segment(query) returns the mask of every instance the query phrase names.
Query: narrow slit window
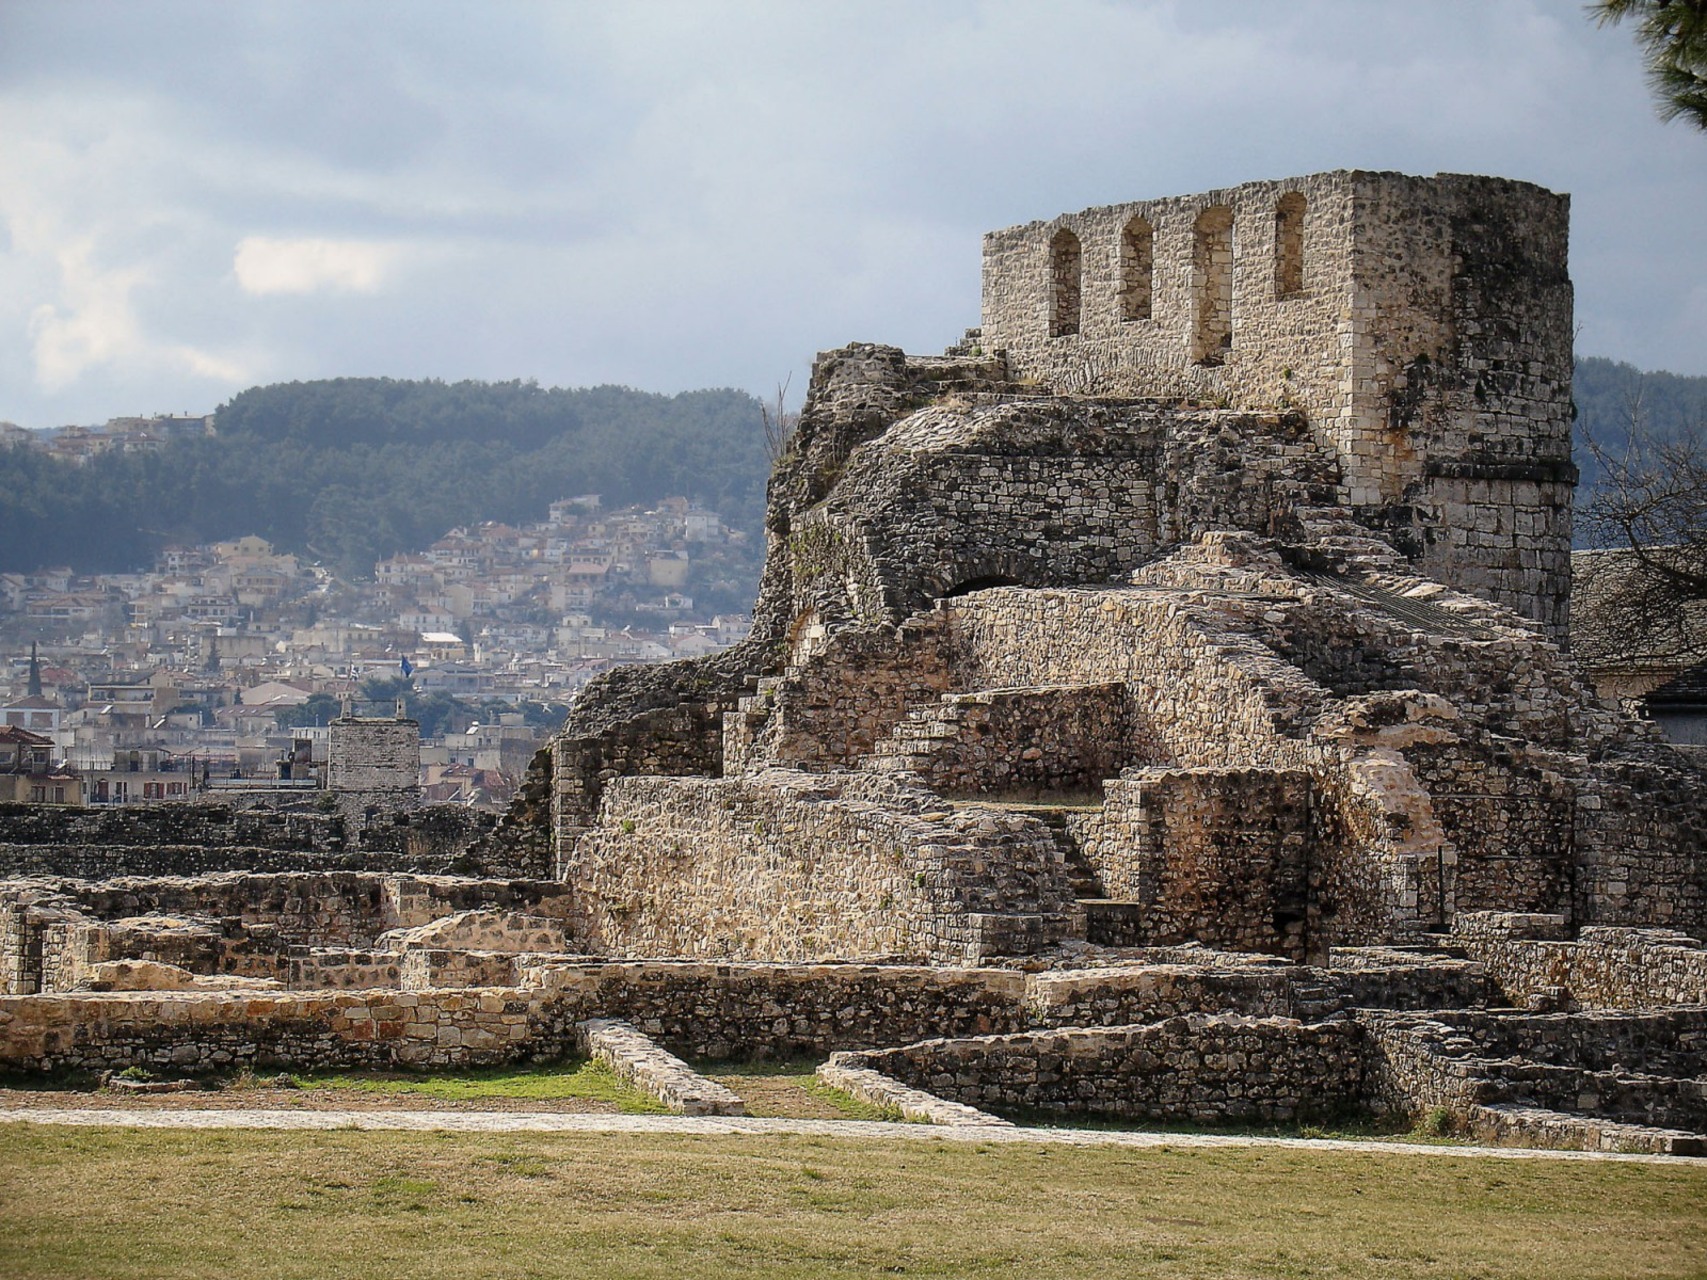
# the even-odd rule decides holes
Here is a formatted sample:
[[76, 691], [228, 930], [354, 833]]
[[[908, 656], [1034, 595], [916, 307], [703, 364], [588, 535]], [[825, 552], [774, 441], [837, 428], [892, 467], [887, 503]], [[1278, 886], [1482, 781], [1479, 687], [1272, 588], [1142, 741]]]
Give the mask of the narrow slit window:
[[1150, 223], [1142, 217], [1135, 217], [1126, 224], [1121, 237], [1121, 265], [1120, 320], [1125, 321], [1146, 320], [1152, 317], [1154, 254], [1154, 234]]
[[1307, 199], [1299, 192], [1287, 192], [1277, 200], [1275, 219], [1275, 283], [1277, 297], [1284, 298], [1302, 293], [1304, 285], [1304, 249], [1303, 226]]
[[1050, 245], [1052, 287], [1050, 336], [1057, 337], [1077, 334], [1080, 330], [1082, 257], [1082, 248], [1078, 236], [1070, 230], [1062, 229], [1055, 234]]

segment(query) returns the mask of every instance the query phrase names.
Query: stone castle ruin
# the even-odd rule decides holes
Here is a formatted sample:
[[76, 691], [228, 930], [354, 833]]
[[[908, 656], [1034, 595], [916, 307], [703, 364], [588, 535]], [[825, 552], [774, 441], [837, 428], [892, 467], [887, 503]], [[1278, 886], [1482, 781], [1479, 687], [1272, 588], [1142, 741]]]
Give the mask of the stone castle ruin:
[[[705, 1056], [842, 1051], [823, 1070], [839, 1085], [950, 1122], [968, 1110], [1279, 1120], [1339, 1108], [1405, 1112], [1445, 1106], [1465, 1128], [1503, 1140], [1696, 1151], [1707, 1126], [1698, 1083], [1707, 1006], [1704, 779], [1646, 725], [1596, 701], [1569, 658], [1571, 305], [1565, 197], [1501, 178], [1339, 172], [1065, 215], [986, 236], [982, 326], [940, 358], [857, 344], [819, 356], [800, 421], [770, 479], [767, 562], [749, 641], [704, 659], [614, 671], [588, 687], [499, 836], [548, 835], [552, 872], [540, 882], [387, 877], [336, 891], [338, 929], [321, 939], [270, 883], [15, 881], [0, 910], [16, 995], [0, 1001], [0, 1057], [25, 1067], [110, 1066], [164, 1051], [202, 1068], [256, 1039], [244, 1024], [181, 1049], [155, 1023], [164, 995], [101, 993], [167, 909], [224, 938], [177, 949], [189, 987], [245, 972], [281, 984], [264, 1042], [273, 1058], [421, 1064], [551, 1055], [579, 1043], [657, 1075], [655, 1040]], [[298, 876], [286, 899], [314, 901], [313, 877]]]

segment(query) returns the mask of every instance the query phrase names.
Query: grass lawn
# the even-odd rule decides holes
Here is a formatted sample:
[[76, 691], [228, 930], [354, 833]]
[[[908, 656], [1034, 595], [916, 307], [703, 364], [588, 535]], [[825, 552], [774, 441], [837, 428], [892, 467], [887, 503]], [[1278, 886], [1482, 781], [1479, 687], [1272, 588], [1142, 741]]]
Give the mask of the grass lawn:
[[698, 1061], [691, 1064], [697, 1072], [731, 1089], [747, 1104], [749, 1115], [801, 1119], [836, 1119], [902, 1121], [900, 1109], [866, 1103], [839, 1089], [825, 1085], [816, 1079], [817, 1061], [794, 1060], [781, 1062], [718, 1062]]
[[255, 1279], [544, 1277], [1099, 1276], [1573, 1278], [1707, 1275], [1707, 1168], [1265, 1149], [1141, 1151], [773, 1137], [72, 1129], [10, 1124], [0, 1127], [0, 1274], [9, 1277], [242, 1277]]
[[544, 1099], [574, 1098], [612, 1103], [622, 1114], [661, 1113], [667, 1109], [651, 1096], [625, 1083], [607, 1065], [587, 1059], [557, 1064], [464, 1069], [459, 1071], [427, 1074], [365, 1072], [342, 1074], [302, 1074], [291, 1077], [303, 1089], [386, 1094], [407, 1094], [447, 1101], [467, 1101], [485, 1098]]

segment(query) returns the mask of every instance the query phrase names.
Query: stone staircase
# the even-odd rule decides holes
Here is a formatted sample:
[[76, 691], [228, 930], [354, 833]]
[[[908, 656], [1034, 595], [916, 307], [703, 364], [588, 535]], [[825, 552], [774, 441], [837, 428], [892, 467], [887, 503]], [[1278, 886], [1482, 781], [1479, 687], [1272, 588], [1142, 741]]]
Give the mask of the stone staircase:
[[887, 736], [876, 744], [872, 753], [861, 761], [860, 768], [867, 771], [928, 773], [931, 755], [959, 738], [969, 725], [969, 694], [942, 694], [941, 702], [912, 708]]
[[[1146, 903], [1110, 898], [1100, 876], [1082, 848], [1072, 820], [1087, 813], [1084, 805], [1037, 803], [1005, 803], [998, 801], [961, 802], [963, 807], [985, 807], [1023, 813], [1043, 826], [1054, 844], [1061, 875], [1075, 908], [1069, 936], [1098, 945], [1124, 947], [1145, 945]], [[1320, 991], [1324, 1009], [1335, 1012], [1342, 1004], [1332, 1002], [1333, 992]]]

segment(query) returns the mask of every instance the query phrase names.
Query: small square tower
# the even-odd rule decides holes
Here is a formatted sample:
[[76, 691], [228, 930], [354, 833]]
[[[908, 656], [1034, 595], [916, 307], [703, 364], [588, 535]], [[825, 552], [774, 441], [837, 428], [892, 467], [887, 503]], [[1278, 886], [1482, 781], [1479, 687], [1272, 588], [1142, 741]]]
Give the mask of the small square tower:
[[983, 342], [1006, 352], [1013, 377], [1036, 379], [1055, 390], [1179, 398], [1243, 409], [1299, 408], [1338, 465], [1343, 503], [1354, 518], [1386, 533], [1429, 575], [1500, 601], [1562, 633], [1568, 604], [1572, 489], [1577, 475], [1571, 461], [1572, 292], [1567, 270], [1568, 198], [1530, 184], [1492, 177], [1339, 171], [1179, 197], [1102, 207], [987, 234], [983, 254]]

